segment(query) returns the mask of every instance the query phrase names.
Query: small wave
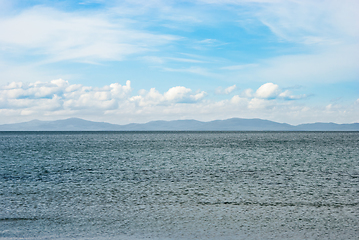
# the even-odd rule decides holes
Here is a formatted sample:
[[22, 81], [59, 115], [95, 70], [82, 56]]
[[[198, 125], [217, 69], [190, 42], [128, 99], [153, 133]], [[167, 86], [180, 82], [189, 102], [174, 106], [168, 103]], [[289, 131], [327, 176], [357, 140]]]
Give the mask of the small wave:
[[302, 202], [292, 203], [276, 202], [270, 203], [252, 202], [248, 201], [236, 202], [231, 202], [225, 201], [223, 202], [197, 202], [197, 204], [202, 205], [240, 205], [245, 206], [250, 205], [265, 206], [272, 206], [287, 207], [291, 207], [295, 206], [299, 207], [303, 206], [318, 207], [336, 207], [334, 208], [343, 207], [348, 207], [359, 206], [359, 202], [353, 203], [318, 203], [320, 202], [308, 203]]
[[40, 220], [43, 218], [33, 217], [10, 217], [8, 218], [0, 218], [0, 222], [6, 222], [21, 221], [33, 221]]

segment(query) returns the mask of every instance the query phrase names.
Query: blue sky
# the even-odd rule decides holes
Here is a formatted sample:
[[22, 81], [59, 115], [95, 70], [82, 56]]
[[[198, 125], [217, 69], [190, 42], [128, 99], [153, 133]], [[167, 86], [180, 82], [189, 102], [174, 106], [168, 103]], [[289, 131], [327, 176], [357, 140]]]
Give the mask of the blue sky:
[[78, 117], [90, 120], [122, 124], [155, 120], [194, 119], [205, 121], [235, 117], [248, 118], [260, 118], [293, 124], [312, 122], [331, 122], [344, 123], [359, 122], [359, 2], [355, 0], [335, 1], [283, 0], [204, 0], [182, 1], [161, 0], [105, 1], [49, 1], [44, 0], [32, 1], [0, 0], [0, 124], [28, 121], [33, 119], [50, 120]]

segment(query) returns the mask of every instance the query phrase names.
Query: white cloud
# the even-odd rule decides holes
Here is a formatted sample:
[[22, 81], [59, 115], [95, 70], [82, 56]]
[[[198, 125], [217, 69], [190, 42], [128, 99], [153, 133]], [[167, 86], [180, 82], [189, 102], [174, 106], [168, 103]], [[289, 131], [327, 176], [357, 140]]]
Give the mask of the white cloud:
[[195, 102], [200, 100], [204, 98], [207, 94], [205, 91], [198, 91], [195, 95], [191, 95], [190, 98], [191, 100]]
[[236, 89], [236, 85], [233, 85], [229, 87], [225, 89], [224, 88], [224, 92], [225, 94], [229, 94], [230, 93]]
[[114, 98], [124, 98], [127, 94], [131, 92], [131, 87], [130, 85], [131, 83], [128, 79], [126, 82], [126, 85], [122, 86], [118, 83], [114, 83], [109, 86], [110, 88], [111, 93]]
[[252, 98], [253, 96], [253, 90], [251, 89], [245, 89], [247, 90], [243, 91], [243, 95], [248, 98]]
[[190, 92], [191, 92], [191, 89], [186, 88], [182, 86], [176, 86], [178, 87], [173, 87], [169, 89], [165, 94], [164, 92], [164, 98], [169, 101], [172, 101], [182, 99]]
[[146, 106], [161, 105], [165, 105], [179, 103], [193, 103], [203, 99], [206, 95], [205, 91], [199, 92], [195, 94], [191, 94], [192, 90], [188, 88], [181, 86], [177, 86], [171, 88], [163, 94], [159, 93], [155, 88], [151, 88], [150, 91], [142, 90], [139, 93], [139, 95], [131, 97], [129, 100], [136, 103], [141, 107]]
[[244, 98], [237, 95], [233, 96], [230, 100], [231, 103], [238, 105], [238, 104], [245, 105], [245, 106], [248, 105], [248, 101], [249, 102], [247, 98]]
[[280, 92], [279, 87], [278, 85], [271, 83], [268, 83], [264, 84], [258, 88], [255, 94], [255, 96], [259, 98], [270, 99], [276, 98]]
[[231, 85], [233, 86], [228, 87], [224, 89], [223, 89], [220, 87], [216, 89], [216, 94], [229, 94], [235, 90], [237, 88], [236, 85]]

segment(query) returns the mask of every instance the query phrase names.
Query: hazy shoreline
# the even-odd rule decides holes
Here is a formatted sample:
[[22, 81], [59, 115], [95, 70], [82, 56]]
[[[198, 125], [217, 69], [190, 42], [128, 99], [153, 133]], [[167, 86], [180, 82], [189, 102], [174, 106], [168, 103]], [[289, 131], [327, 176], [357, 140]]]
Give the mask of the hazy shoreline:
[[194, 120], [153, 121], [141, 124], [137, 123], [133, 123], [124, 125], [113, 124], [104, 122], [98, 122], [90, 121], [78, 118], [69, 118], [69, 119], [50, 121], [33, 120], [28, 122], [0, 125], [0, 131], [359, 131], [359, 123], [344, 124], [328, 123], [309, 123], [296, 125], [292, 125], [285, 123], [280, 123], [272, 121], [260, 119], [248, 119], [234, 118], [223, 120], [217, 120], [205, 122]]

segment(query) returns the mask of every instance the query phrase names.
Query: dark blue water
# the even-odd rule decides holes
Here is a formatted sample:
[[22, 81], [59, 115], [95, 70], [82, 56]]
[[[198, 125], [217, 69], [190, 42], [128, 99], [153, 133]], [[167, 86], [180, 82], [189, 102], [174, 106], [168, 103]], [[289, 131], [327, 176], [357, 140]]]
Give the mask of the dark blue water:
[[32, 133], [20, 132], [12, 133], [0, 132], [0, 239], [223, 239], [359, 239], [359, 133], [355, 132], [141, 132], [44, 132]]

